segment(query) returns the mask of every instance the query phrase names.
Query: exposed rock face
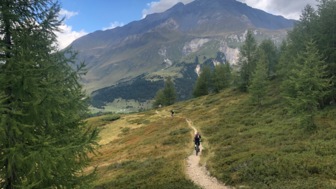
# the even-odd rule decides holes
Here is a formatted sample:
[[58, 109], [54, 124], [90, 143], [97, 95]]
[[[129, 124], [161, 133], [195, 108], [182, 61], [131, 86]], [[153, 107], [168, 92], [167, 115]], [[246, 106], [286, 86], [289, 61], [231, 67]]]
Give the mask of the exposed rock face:
[[183, 48], [183, 55], [187, 55], [194, 52], [198, 51], [204, 44], [210, 41], [209, 39], [205, 38], [196, 38], [198, 39], [194, 39], [187, 43], [185, 45]]
[[239, 48], [230, 48], [225, 41], [222, 41], [220, 46], [219, 51], [224, 53], [226, 57], [226, 60], [231, 64], [236, 64], [238, 62]]

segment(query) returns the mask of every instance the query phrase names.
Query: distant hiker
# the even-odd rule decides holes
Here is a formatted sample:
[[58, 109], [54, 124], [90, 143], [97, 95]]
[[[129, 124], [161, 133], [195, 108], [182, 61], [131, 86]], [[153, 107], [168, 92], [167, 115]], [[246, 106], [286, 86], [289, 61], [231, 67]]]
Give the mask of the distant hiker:
[[200, 135], [198, 131], [195, 135], [194, 139], [195, 145], [199, 146], [201, 143], [201, 137], [202, 139], [201, 133]]
[[174, 112], [175, 114], [174, 110], [171, 110], [171, 117], [174, 117]]

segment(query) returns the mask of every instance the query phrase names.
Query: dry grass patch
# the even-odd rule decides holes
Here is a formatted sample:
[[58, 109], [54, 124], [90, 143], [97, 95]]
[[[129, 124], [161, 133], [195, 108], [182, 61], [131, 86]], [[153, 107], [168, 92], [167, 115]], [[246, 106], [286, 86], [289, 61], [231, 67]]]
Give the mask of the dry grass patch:
[[[91, 166], [97, 166], [97, 176], [96, 185], [102, 188], [154, 188], [158, 187], [163, 188], [170, 186], [170, 188], [195, 188], [194, 184], [185, 177], [184, 170], [185, 159], [191, 152], [191, 138], [190, 133], [192, 132], [188, 127], [185, 119], [176, 117], [164, 116], [170, 110], [166, 109], [162, 109], [157, 112], [153, 111], [127, 115], [122, 115], [120, 119], [107, 124], [102, 127], [99, 154], [93, 158]], [[122, 134], [122, 128], [131, 128], [126, 134]], [[100, 120], [94, 119], [91, 124]]]

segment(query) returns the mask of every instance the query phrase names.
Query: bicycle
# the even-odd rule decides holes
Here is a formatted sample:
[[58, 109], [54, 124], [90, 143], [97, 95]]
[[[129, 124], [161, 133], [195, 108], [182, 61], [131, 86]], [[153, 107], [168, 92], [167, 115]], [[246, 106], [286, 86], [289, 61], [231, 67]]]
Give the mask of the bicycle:
[[195, 144], [195, 145], [196, 157], [200, 151], [200, 144]]

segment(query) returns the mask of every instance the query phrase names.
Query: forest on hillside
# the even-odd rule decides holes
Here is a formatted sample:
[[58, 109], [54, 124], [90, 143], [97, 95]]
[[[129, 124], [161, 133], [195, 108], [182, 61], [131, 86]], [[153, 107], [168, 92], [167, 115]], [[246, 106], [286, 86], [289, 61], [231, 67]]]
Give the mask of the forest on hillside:
[[[336, 102], [336, 42], [335, 1], [329, 1], [321, 1], [316, 10], [308, 4], [303, 10], [300, 19], [289, 33], [287, 37], [279, 47], [270, 39], [266, 39], [258, 43], [251, 29], [247, 32], [244, 43], [240, 48], [239, 60], [237, 65], [233, 65], [226, 61], [222, 64], [218, 64], [214, 66], [204, 63], [201, 68], [201, 72], [193, 86], [192, 96], [197, 97], [213, 93], [217, 93], [224, 89], [232, 87], [244, 92], [250, 93], [252, 103], [262, 106], [268, 86], [275, 83], [281, 90], [282, 100], [287, 102], [289, 112], [296, 114], [302, 119], [302, 124], [308, 127], [314, 127], [312, 118], [316, 111]], [[157, 93], [154, 104], [165, 104]], [[213, 62], [213, 58], [209, 61]]]
[[288, 34], [287, 39], [278, 47], [269, 39], [263, 41], [258, 43], [253, 35], [252, 31], [248, 31], [245, 42], [240, 49], [238, 67], [233, 67], [225, 64], [216, 66], [213, 70], [208, 67], [203, 68], [201, 73], [196, 82], [193, 93], [195, 97], [206, 95], [230, 87], [234, 87], [240, 90], [251, 94], [251, 102], [261, 107], [267, 94], [265, 92], [271, 84], [275, 84], [280, 88], [282, 99], [288, 106], [288, 112], [292, 113], [300, 117], [303, 125], [309, 129], [314, 129], [313, 116], [318, 110], [331, 104], [335, 104], [336, 96], [336, 23], [335, 17], [336, 1], [321, 1], [316, 11], [312, 6], [307, 5], [302, 12], [300, 20]]

